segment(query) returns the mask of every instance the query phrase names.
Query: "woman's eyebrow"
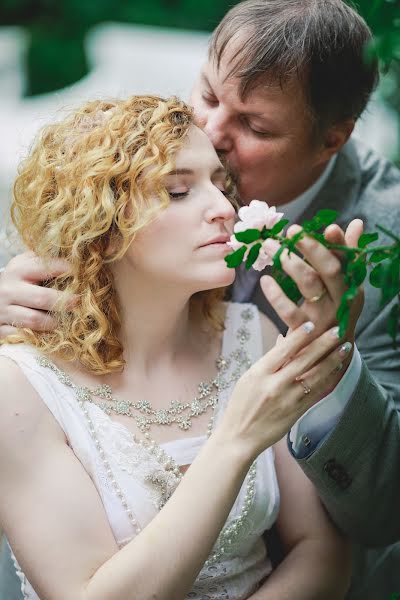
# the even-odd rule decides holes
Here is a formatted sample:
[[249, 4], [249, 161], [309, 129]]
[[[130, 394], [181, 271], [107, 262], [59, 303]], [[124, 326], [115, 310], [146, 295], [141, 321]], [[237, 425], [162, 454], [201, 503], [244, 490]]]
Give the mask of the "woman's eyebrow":
[[[188, 175], [193, 175], [194, 173], [195, 172], [191, 169], [186, 168], [182, 168], [174, 170], [167, 174], [167, 176]], [[218, 166], [214, 169], [213, 173], [213, 177], [215, 175], [224, 174], [226, 171], [223, 166]]]
[[180, 168], [182, 169], [177, 169], [172, 171], [167, 174], [167, 176], [184, 175], [191, 175], [195, 172], [193, 170], [186, 168]]

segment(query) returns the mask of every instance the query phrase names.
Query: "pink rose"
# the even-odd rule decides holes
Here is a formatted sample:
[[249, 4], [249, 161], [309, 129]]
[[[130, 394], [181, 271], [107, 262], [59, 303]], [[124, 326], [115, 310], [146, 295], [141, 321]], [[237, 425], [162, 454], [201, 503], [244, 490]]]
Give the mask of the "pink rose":
[[257, 200], [252, 200], [248, 206], [244, 206], [239, 209], [238, 214], [240, 221], [235, 224], [234, 231], [236, 232], [243, 231], [247, 229], [258, 229], [262, 230], [264, 226], [270, 230], [283, 217], [283, 213], [276, 212], [276, 206], [271, 207], [265, 202]]
[[[238, 212], [239, 221], [234, 226], [234, 233], [227, 244], [235, 251], [242, 247], [244, 244], [236, 239], [235, 234], [250, 229], [259, 229], [260, 231], [265, 227], [270, 230], [276, 223], [280, 221], [284, 214], [276, 211], [276, 206], [269, 207], [267, 203], [259, 200], [252, 200], [248, 206], [241, 207]], [[252, 266], [256, 271], [261, 271], [267, 266], [273, 264], [272, 257], [265, 248], [263, 244], [256, 260]], [[253, 245], [259, 243], [258, 241], [247, 244], [247, 248], [242, 261], [245, 262], [250, 250]]]
[[253, 264], [252, 266], [254, 270], [260, 271], [264, 270], [265, 267], [273, 264], [272, 258], [271, 256], [264, 247], [264, 244], [260, 249], [259, 255], [258, 256], [256, 260]]

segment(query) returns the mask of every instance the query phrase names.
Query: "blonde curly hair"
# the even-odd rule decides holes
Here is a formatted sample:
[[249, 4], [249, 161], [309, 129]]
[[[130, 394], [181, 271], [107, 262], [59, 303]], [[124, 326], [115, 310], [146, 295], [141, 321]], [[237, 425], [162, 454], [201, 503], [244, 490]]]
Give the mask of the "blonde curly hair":
[[[117, 298], [110, 263], [122, 257], [140, 229], [146, 226], [170, 201], [162, 179], [174, 169], [174, 159], [193, 121], [192, 109], [177, 98], [164, 99], [154, 96], [134, 96], [124, 100], [89, 102], [63, 120], [45, 127], [28, 158], [21, 163], [14, 187], [14, 197], [11, 209], [12, 220], [26, 246], [47, 262], [55, 256], [69, 261], [70, 271], [45, 283], [47, 287], [65, 291], [64, 298], [77, 295], [78, 303], [73, 310], [67, 310], [64, 303], [53, 316], [58, 320], [54, 331], [44, 333], [24, 328], [6, 340], [10, 343], [27, 342], [46, 354], [56, 355], [67, 361], [78, 361], [92, 373], [103, 374], [122, 370], [124, 366], [123, 348], [118, 336], [121, 325]], [[219, 310], [225, 288], [196, 293], [191, 300], [191, 308], [200, 309], [204, 318], [217, 330], [223, 329]], [[228, 179], [227, 184], [234, 196], [234, 183]], [[153, 200], [155, 193], [161, 202], [156, 206]]]

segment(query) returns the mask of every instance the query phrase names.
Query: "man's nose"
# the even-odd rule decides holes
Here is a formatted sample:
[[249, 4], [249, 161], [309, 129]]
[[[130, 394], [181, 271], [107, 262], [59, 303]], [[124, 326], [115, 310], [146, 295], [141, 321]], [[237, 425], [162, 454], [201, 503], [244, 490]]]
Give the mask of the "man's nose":
[[207, 121], [204, 128], [205, 132], [213, 144], [213, 145], [217, 151], [229, 152], [232, 148], [232, 137], [229, 131], [229, 122], [226, 115], [224, 115], [222, 109], [216, 108], [207, 116]]

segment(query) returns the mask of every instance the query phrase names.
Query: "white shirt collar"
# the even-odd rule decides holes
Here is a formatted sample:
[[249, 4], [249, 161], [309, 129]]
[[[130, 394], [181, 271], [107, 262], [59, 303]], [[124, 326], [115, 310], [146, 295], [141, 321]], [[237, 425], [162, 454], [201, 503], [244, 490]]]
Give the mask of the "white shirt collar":
[[299, 216], [302, 215], [320, 191], [331, 174], [336, 162], [337, 156], [336, 154], [331, 157], [320, 177], [307, 189], [299, 196], [293, 200], [276, 208], [277, 210], [284, 213], [284, 218], [288, 218], [291, 224], [295, 223]]

